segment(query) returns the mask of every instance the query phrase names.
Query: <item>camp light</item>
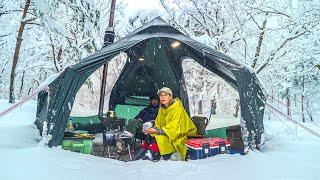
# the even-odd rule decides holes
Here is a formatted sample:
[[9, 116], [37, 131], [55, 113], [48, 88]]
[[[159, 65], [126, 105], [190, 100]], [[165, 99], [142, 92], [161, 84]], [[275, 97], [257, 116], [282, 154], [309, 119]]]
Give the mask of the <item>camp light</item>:
[[173, 41], [171, 44], [172, 49], [173, 48], [176, 48], [180, 46], [181, 43], [178, 41]]
[[144, 61], [144, 58], [141, 57], [137, 60], [141, 61]]

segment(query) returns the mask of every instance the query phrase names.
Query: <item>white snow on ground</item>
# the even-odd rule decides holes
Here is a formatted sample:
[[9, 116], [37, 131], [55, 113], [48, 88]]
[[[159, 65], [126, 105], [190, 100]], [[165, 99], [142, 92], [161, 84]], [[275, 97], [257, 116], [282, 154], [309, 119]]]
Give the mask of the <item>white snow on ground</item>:
[[[304, 130], [284, 120], [279, 119], [275, 116], [271, 114], [266, 116], [265, 121], [266, 139], [268, 139], [261, 151], [250, 152], [246, 156], [224, 154], [201, 160], [184, 162], [164, 161], [157, 162], [143, 161], [124, 162], [87, 155], [65, 151], [59, 147], [51, 148], [38, 146], [40, 138], [37, 130], [33, 124], [35, 117], [36, 105], [36, 101], [31, 101], [4, 117], [0, 118], [0, 180], [20, 180], [29, 179], [33, 180], [42, 179], [50, 180], [65, 179], [71, 180], [100, 179], [125, 179], [129, 178], [154, 180], [159, 179], [181, 179], [185, 180], [190, 179], [194, 180], [203, 179], [319, 179], [320, 139], [310, 134]], [[9, 104], [0, 99], [0, 111], [3, 111]]]
[[[315, 133], [320, 135], [320, 119], [318, 115], [316, 115], [320, 113], [315, 111], [313, 117], [314, 118], [312, 122], [306, 113], [305, 117], [306, 115], [305, 121], [307, 122], [303, 123], [302, 122], [302, 118], [301, 111], [299, 111], [298, 112], [297, 107], [293, 107], [291, 111], [292, 111], [292, 114], [291, 119], [297, 122], [298, 123], [302, 123], [305, 127], [310, 129], [310, 130], [315, 132]], [[268, 101], [268, 103], [269, 103], [273, 106], [281, 111], [285, 114], [287, 114], [287, 106], [284, 104], [283, 103], [281, 104], [276, 101]], [[299, 106], [298, 110], [300, 108]]]

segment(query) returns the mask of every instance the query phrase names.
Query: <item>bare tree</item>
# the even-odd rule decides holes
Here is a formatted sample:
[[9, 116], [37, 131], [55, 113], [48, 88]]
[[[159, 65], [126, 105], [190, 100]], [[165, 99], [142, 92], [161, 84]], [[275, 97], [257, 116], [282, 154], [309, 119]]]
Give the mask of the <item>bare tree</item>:
[[58, 71], [56, 72], [61, 72], [62, 70], [62, 68], [60, 64], [62, 63], [62, 51], [63, 51], [61, 46], [59, 47], [58, 48], [58, 52], [56, 52], [56, 48], [54, 43], [51, 37], [49, 37], [51, 43], [50, 44], [50, 45], [52, 49], [53, 61], [54, 61], [55, 69]]
[[[266, 29], [267, 21], [267, 17], [266, 17], [263, 23], [262, 27], [261, 27], [256, 23], [260, 30], [259, 40], [258, 41], [258, 46], [257, 44], [255, 55], [253, 61], [252, 68], [255, 68], [258, 60], [258, 58], [260, 55], [262, 45], [263, 39], [264, 41], [264, 36]], [[251, 16], [251, 18], [255, 21], [253, 22], [257, 22], [253, 19], [255, 18]], [[266, 12], [266, 16], [268, 15]]]
[[287, 105], [286, 103], [287, 107], [287, 115], [290, 116], [291, 116], [291, 99], [290, 90], [288, 87], [286, 90], [286, 95]]
[[256, 71], [257, 75], [258, 74], [264, 69], [274, 60], [285, 55], [288, 52], [286, 51], [285, 51], [278, 56], [277, 56], [281, 50], [283, 50], [288, 43], [309, 32], [309, 30], [305, 30], [301, 32], [296, 32], [295, 35], [292, 36], [287, 38], [275, 49], [270, 53], [268, 58], [267, 59]]
[[301, 109], [302, 117], [302, 121], [305, 122], [305, 117], [304, 106], [305, 94], [304, 96], [305, 91], [304, 93], [305, 89], [305, 78], [306, 77], [302, 76], [302, 80], [301, 84], [302, 88], [301, 103]]
[[27, 15], [31, 0], [26, 0], [20, 25], [16, 42], [15, 52], [14, 52], [12, 68], [10, 78], [9, 98], [9, 103], [13, 103], [15, 101], [14, 92], [14, 83], [16, 74], [15, 73], [19, 58], [19, 55], [23, 38], [22, 37], [27, 23], [33, 20], [34, 19], [27, 19]]

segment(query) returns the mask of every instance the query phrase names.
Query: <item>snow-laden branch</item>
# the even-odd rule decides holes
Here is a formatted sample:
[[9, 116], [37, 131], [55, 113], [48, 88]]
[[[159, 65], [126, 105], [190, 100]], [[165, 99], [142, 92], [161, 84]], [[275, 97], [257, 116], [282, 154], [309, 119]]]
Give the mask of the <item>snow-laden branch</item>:
[[279, 15], [284, 16], [288, 18], [291, 18], [291, 16], [283, 12], [281, 12], [272, 7], [268, 6], [263, 8], [259, 7], [255, 7], [248, 4], [246, 4], [247, 7], [251, 9], [257, 10], [264, 13]]
[[271, 52], [271, 53], [268, 58], [256, 71], [257, 75], [258, 74], [268, 65], [275, 59], [277, 53], [281, 50], [282, 50], [285, 45], [291, 41], [298, 38], [299, 37], [307, 33], [308, 32], [310, 31], [308, 30], [306, 30], [302, 32], [297, 34], [297, 35], [291, 37], [286, 39], [278, 48]]
[[190, 36], [190, 35], [187, 30], [186, 30], [178, 23], [177, 22], [175, 19], [174, 15], [170, 12], [169, 7], [167, 7], [167, 6], [164, 2], [164, 0], [160, 0], [161, 5], [162, 5], [166, 12], [170, 17], [171, 20], [174, 24], [175, 25], [182, 31], [183, 31], [183, 33], [189, 36]]

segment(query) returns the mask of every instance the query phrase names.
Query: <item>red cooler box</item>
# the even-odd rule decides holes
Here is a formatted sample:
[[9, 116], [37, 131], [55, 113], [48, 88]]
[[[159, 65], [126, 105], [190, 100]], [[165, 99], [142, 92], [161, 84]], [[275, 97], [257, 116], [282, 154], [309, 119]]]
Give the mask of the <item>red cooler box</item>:
[[200, 138], [198, 139], [189, 139], [186, 144], [186, 145], [188, 148], [188, 155], [189, 159], [194, 160], [200, 159], [212, 156], [219, 154], [225, 153], [229, 153], [230, 149], [230, 143], [227, 139], [219, 138]]
[[211, 156], [218, 155], [216, 154], [221, 154], [230, 153], [230, 141], [226, 139], [220, 138], [209, 138], [210, 140], [210, 152]]

